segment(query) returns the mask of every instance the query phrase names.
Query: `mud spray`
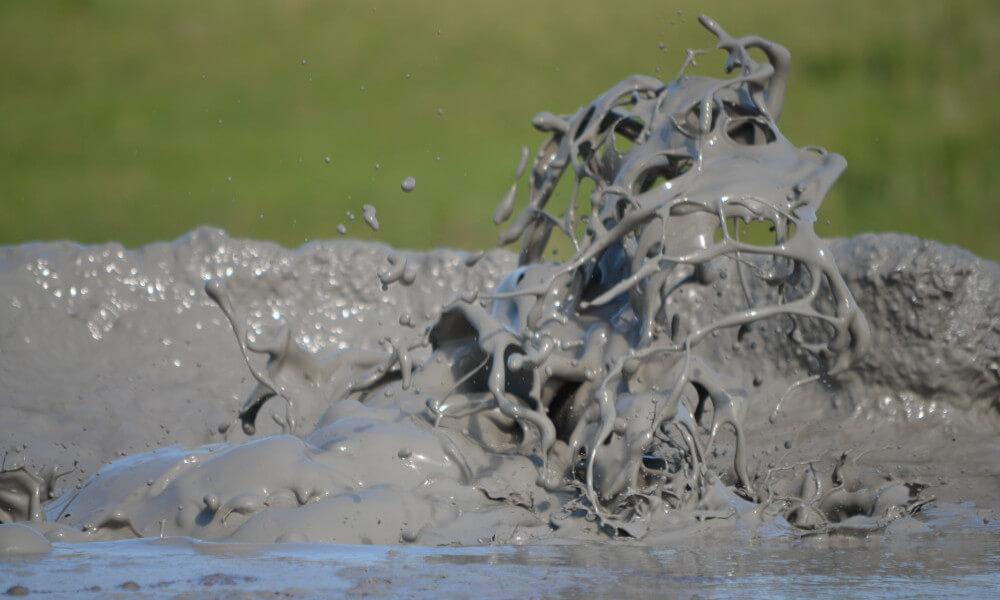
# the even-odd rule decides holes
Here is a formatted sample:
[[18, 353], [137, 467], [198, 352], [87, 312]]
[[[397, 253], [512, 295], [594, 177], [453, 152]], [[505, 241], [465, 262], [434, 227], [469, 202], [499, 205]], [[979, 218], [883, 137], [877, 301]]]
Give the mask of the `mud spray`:
[[[693, 535], [927, 528], [914, 514], [931, 502], [992, 517], [998, 495], [997, 409], [1000, 396], [1000, 274], [996, 265], [957, 250], [903, 236], [870, 236], [828, 244], [813, 230], [824, 196], [846, 166], [844, 158], [817, 147], [795, 147], [777, 129], [791, 58], [785, 47], [757, 37], [733, 38], [709, 18], [700, 18], [727, 57], [722, 79], [686, 74], [703, 51], [691, 51], [675, 80], [630, 76], [572, 115], [539, 114], [532, 125], [546, 135], [528, 175], [526, 205], [515, 215], [519, 186], [516, 182], [494, 212], [502, 246], [520, 242], [520, 253], [407, 252], [351, 241], [315, 243], [292, 252], [202, 229], [179, 241], [140, 250], [53, 244], [4, 249], [4, 470], [0, 480], [0, 522], [30, 525], [0, 527], [5, 548], [43, 548], [50, 542], [184, 535], [205, 540], [467, 545], [582, 540], [661, 544]], [[557, 242], [574, 250], [568, 261], [547, 262]], [[241, 408], [231, 391], [255, 386]], [[530, 157], [525, 149], [515, 174], [522, 180]], [[374, 207], [364, 207], [365, 221], [377, 229]], [[554, 210], [558, 183], [569, 200]]]

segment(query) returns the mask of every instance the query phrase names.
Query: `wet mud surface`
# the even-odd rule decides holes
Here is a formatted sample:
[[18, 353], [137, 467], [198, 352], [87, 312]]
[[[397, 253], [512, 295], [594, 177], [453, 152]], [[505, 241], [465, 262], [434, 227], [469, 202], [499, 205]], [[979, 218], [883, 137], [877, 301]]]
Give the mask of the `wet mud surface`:
[[[959, 249], [892, 233], [825, 242], [812, 230], [826, 192], [847, 164], [835, 153], [793, 146], [777, 129], [788, 73], [788, 50], [759, 37], [732, 38], [710, 19], [702, 19], [729, 57], [727, 77], [627, 78], [572, 115], [539, 114], [533, 126], [547, 135], [531, 165], [523, 151], [515, 183], [493, 213], [502, 244], [519, 243], [520, 252], [410, 252], [358, 241], [316, 242], [293, 251], [202, 227], [181, 239], [132, 250], [58, 242], [0, 248], [0, 427], [4, 456], [0, 481], [0, 548], [26, 566], [10, 585], [44, 586], [37, 573], [67, 565], [94, 570], [119, 552], [135, 552], [132, 594], [154, 586], [141, 555], [190, 564], [199, 553], [246, 553], [265, 562], [310, 565], [329, 553], [342, 567], [322, 585], [399, 597], [392, 556], [421, 574], [406, 587], [414, 597], [496, 576], [497, 564], [525, 574], [538, 567], [565, 596], [597, 585], [638, 591], [672, 574], [707, 597], [774, 586], [771, 560], [804, 587], [853, 581], [875, 598], [895, 595], [876, 568], [850, 580], [850, 560], [879, 565], [931, 587], [951, 581], [971, 593], [996, 583], [997, 503], [1000, 492], [1000, 266]], [[302, 593], [222, 558], [217, 570], [164, 588], [212, 595], [215, 583], [233, 584], [251, 598], [258, 586]], [[552, 263], [553, 235], [574, 248], [569, 259]], [[924, 544], [951, 566], [938, 569], [913, 549]], [[580, 568], [592, 563], [605, 568], [598, 584]], [[593, 561], [612, 546], [622, 565]], [[474, 546], [453, 554], [424, 546]], [[100, 543], [133, 538], [166, 538], [160, 542]], [[365, 221], [378, 229], [374, 207], [365, 205]]]
[[[21, 474], [25, 490], [54, 470], [53, 495], [88, 499], [90, 515], [123, 502], [131, 493], [153, 491], [148, 483], [178, 464], [201, 465], [199, 457], [232, 456], [214, 463], [233, 478], [226, 503], [235, 506], [241, 493], [270, 486], [268, 476], [308, 474], [304, 461], [301, 473], [285, 468], [281, 460], [300, 460], [310, 449], [276, 423], [287, 413], [279, 403], [265, 404], [252, 437], [241, 429], [238, 412], [257, 383], [248, 375], [227, 321], [201, 287], [219, 273], [228, 274], [229, 290], [252, 330], [274, 328], [276, 310], [306, 326], [298, 341], [306, 353], [310, 343], [363, 349], [370, 331], [398, 328], [400, 304], [418, 298], [427, 302], [419, 311], [445, 301], [457, 284], [491, 287], [515, 263], [515, 256], [495, 250], [468, 267], [464, 253], [444, 251], [406, 255], [424, 274], [412, 286], [380, 287], [377, 266], [387, 262], [389, 247], [353, 242], [324, 242], [293, 252], [203, 229], [175, 242], [133, 251], [57, 243], [4, 249], [4, 288], [21, 290], [3, 308], [10, 328], [4, 338], [5, 403], [1, 422], [19, 424], [5, 430], [7, 477]], [[843, 455], [884, 476], [929, 486], [922, 493], [943, 502], [971, 502], [992, 518], [998, 493], [995, 399], [998, 337], [995, 329], [1000, 267], [957, 249], [896, 234], [833, 241], [832, 246], [844, 277], [873, 323], [872, 334], [881, 350], [867, 355], [853, 371], [803, 396], [790, 398], [773, 424], [770, 419], [774, 401], [749, 413], [745, 430], [754, 473], [802, 465], [835, 466]], [[56, 502], [42, 495], [35, 503], [10, 503], [4, 509], [43, 529], [59, 522]], [[762, 342], [756, 369], [745, 357], [743, 366], [765, 376], [796, 353], [779, 342]], [[406, 464], [399, 450], [421, 453], [416, 434], [388, 428], [387, 454], [389, 473], [395, 461]], [[528, 460], [521, 471], [481, 485], [515, 486], [519, 473], [530, 493], [537, 477], [536, 465]], [[320, 401], [295, 405], [299, 422], [315, 423], [327, 409]], [[513, 528], [496, 519], [485, 543], [517, 541]], [[117, 306], [114, 325], [97, 336], [99, 320]], [[107, 537], [134, 537], [134, 532], [105, 524]], [[205, 509], [206, 488], [185, 492]], [[243, 464], [235, 449], [261, 450]], [[242, 523], [251, 511], [234, 511], [232, 524]], [[150, 519], [156, 537], [164, 507]], [[283, 385], [312, 389], [308, 383], [289, 378]], [[494, 504], [517, 511], [524, 508], [501, 500]], [[110, 473], [111, 489], [95, 485]], [[340, 463], [329, 471], [349, 471]], [[155, 492], [143, 502], [158, 502]], [[395, 512], [393, 505], [376, 511]]]

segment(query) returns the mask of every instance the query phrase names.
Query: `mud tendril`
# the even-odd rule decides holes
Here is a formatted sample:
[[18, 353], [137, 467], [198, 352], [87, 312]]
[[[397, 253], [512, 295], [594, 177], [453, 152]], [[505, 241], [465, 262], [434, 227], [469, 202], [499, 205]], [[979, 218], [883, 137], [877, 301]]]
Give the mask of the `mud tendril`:
[[[783, 316], [789, 325], [788, 339], [818, 358], [819, 369], [808, 380], [843, 372], [868, 347], [869, 328], [813, 224], [826, 192], [847, 165], [840, 155], [792, 146], [777, 129], [789, 73], [790, 53], [782, 46], [754, 36], [735, 39], [707, 16], [698, 20], [719, 39], [717, 48], [728, 53], [725, 80], [685, 74], [702, 51], [692, 51], [675, 80], [667, 83], [641, 75], [628, 77], [573, 115], [538, 114], [532, 124], [550, 135], [538, 150], [531, 173], [528, 203], [499, 238], [501, 246], [520, 240], [520, 268], [494, 294], [491, 314], [471, 304], [458, 304], [443, 316], [441, 330], [450, 319], [462, 319], [475, 329], [481, 349], [492, 357], [489, 388], [498, 411], [538, 431], [547, 487], [578, 483], [592, 511], [606, 524], [621, 526], [660, 506], [693, 509], [711, 486], [705, 460], [721, 427], [730, 426], [736, 437], [733, 469], [740, 494], [759, 501], [747, 470], [741, 422], [751, 398], [698, 355], [698, 344], [717, 330], [745, 328], [758, 321]], [[697, 299], [714, 281], [724, 260], [735, 266], [744, 290], [743, 306], [720, 315], [691, 314]], [[564, 263], [545, 263], [543, 258], [553, 231], [570, 238], [576, 254]], [[567, 208], [558, 215], [545, 210], [562, 178], [573, 178]], [[740, 225], [753, 222], [768, 224], [773, 240], [740, 240]], [[510, 373], [527, 374], [531, 388], [518, 393], [507, 381]], [[754, 277], [774, 292], [767, 300], [754, 297], [749, 288]], [[806, 340], [802, 321], [820, 323], [809, 330], [820, 337]], [[586, 207], [580, 195], [586, 181], [592, 188]], [[760, 48], [768, 62], [756, 62], [749, 53]], [[708, 412], [707, 437], [699, 433]]]

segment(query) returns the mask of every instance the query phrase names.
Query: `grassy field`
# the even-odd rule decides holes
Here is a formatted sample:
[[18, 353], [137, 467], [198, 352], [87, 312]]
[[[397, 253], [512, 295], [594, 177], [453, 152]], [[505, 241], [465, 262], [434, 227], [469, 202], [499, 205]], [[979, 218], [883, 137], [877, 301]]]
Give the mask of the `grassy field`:
[[[894, 229], [957, 244], [1000, 260], [1000, 225], [996, 192], [1000, 184], [1000, 4], [994, 0], [906, 1], [630, 2], [620, 9], [605, 1], [408, 2], [66, 1], [33, 2], [9, 0], [0, 4], [0, 244], [67, 238], [89, 243], [116, 239], [130, 246], [177, 236], [202, 223], [223, 227], [235, 236], [265, 238], [293, 247], [308, 239], [336, 237], [339, 222], [353, 235], [417, 249], [445, 245], [476, 249], [493, 245], [497, 232], [490, 220], [494, 204], [509, 186], [521, 146], [536, 147], [543, 139], [529, 125], [536, 111], [571, 112], [631, 72], [673, 78], [688, 47], [708, 47], [714, 42], [696, 23], [697, 12], [708, 12], [734, 35], [759, 34], [785, 44], [794, 54], [793, 76], [780, 128], [794, 144], [821, 145], [846, 156], [850, 165], [819, 216], [825, 236]], [[359, 220], [363, 203], [376, 204], [383, 227], [376, 235]], [[415, 176], [416, 191], [402, 193], [400, 181]]]

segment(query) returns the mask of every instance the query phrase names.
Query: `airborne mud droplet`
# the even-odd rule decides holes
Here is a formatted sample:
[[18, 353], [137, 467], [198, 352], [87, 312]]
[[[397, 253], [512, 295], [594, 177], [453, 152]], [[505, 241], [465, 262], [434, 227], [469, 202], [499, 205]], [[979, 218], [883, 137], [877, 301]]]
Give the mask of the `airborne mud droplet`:
[[377, 232], [379, 229], [379, 223], [376, 216], [376, 210], [374, 206], [366, 203], [363, 207], [363, 219], [369, 226], [372, 230]]

